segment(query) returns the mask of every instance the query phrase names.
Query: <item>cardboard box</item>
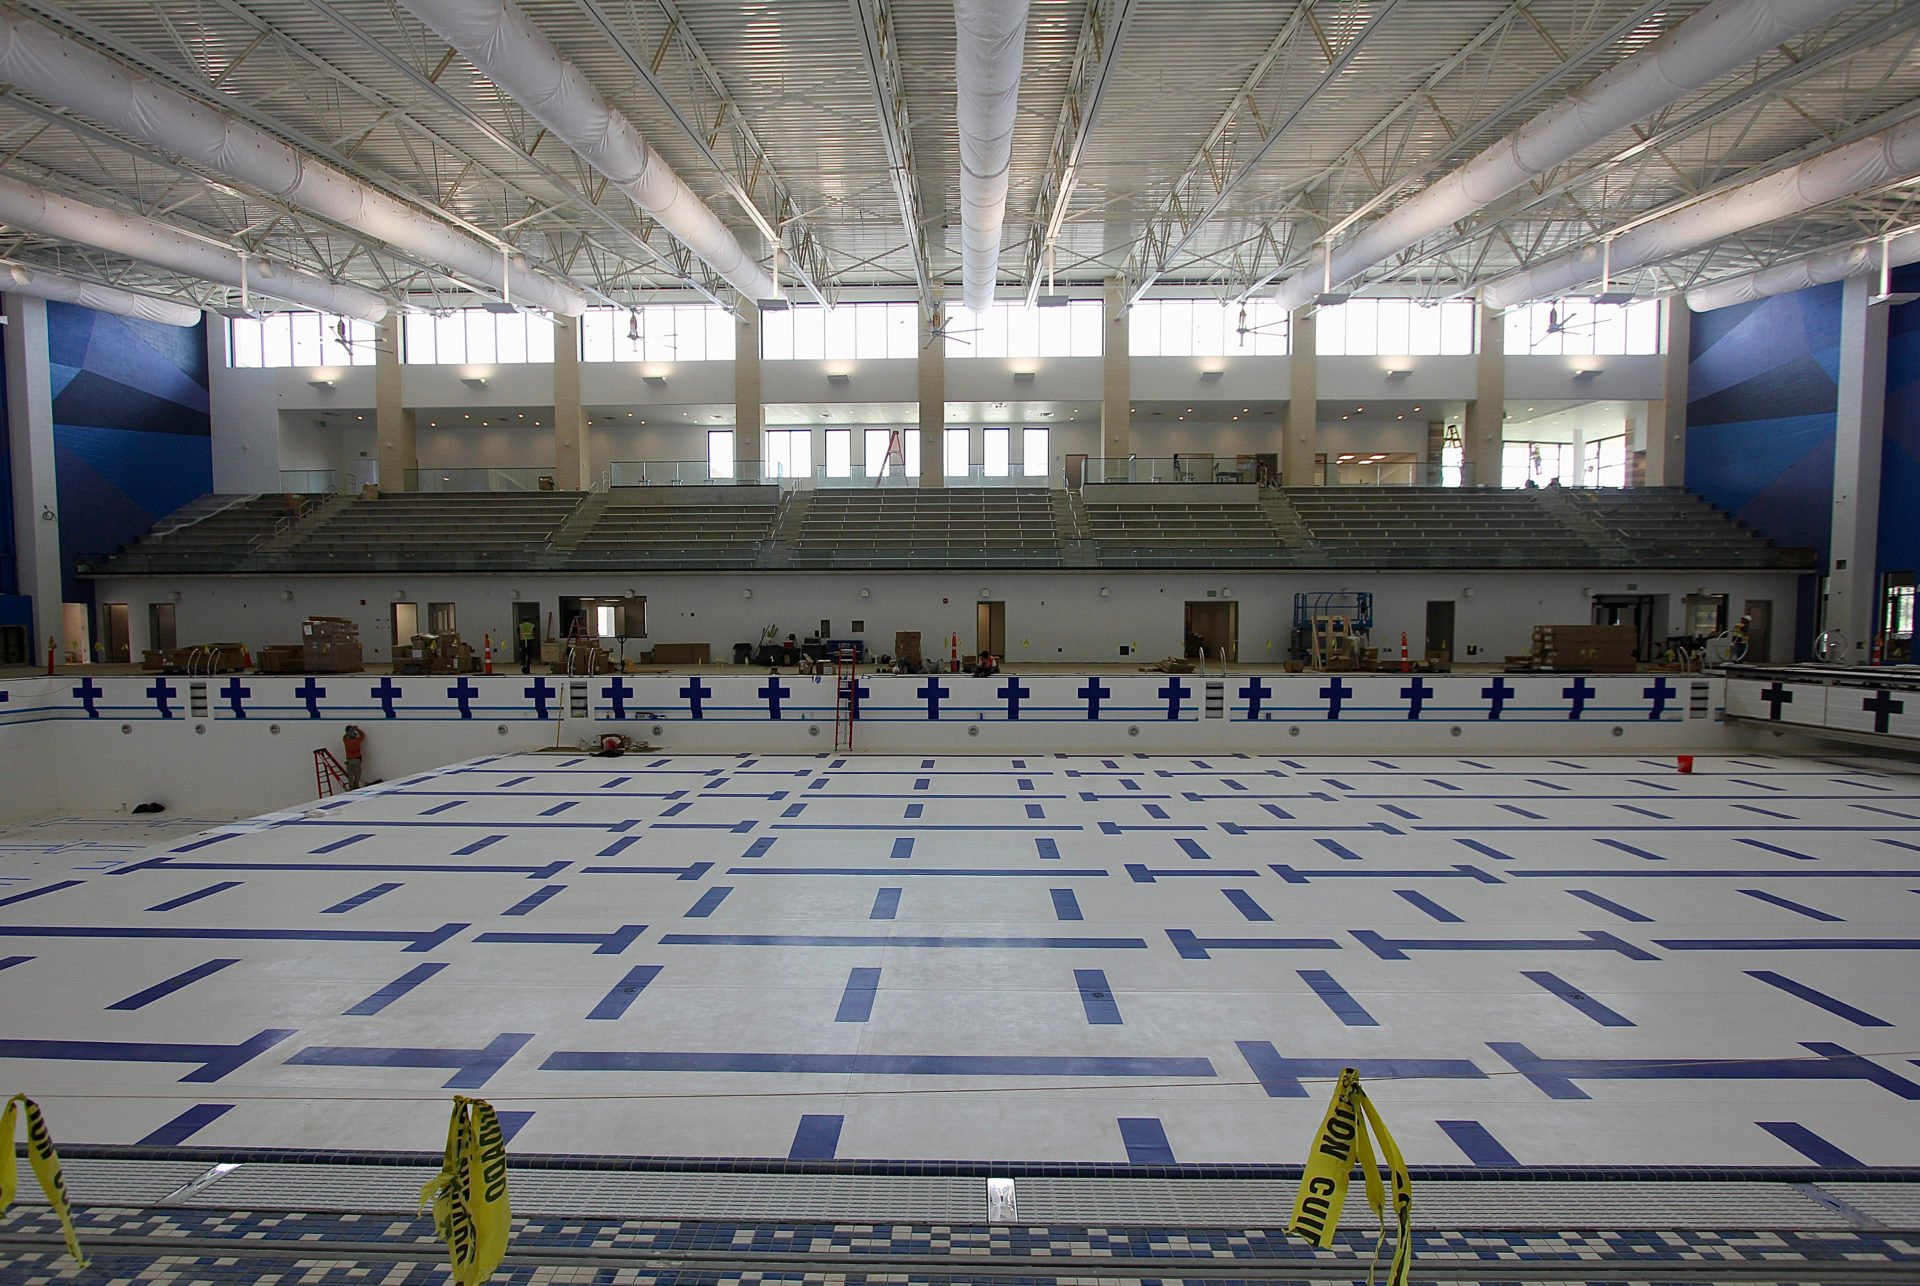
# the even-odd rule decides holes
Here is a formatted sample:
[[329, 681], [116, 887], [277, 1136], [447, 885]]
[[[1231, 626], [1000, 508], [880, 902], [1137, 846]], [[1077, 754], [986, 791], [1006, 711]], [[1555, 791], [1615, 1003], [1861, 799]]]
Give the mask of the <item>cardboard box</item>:
[[256, 658], [256, 671], [261, 674], [297, 674], [305, 672], [305, 648], [300, 645], [277, 645], [264, 647]]
[[896, 631], [893, 654], [897, 660], [917, 664], [922, 661], [922, 633], [918, 631]]
[[710, 645], [706, 642], [677, 644], [655, 643], [650, 650], [650, 663], [662, 665], [710, 664]]

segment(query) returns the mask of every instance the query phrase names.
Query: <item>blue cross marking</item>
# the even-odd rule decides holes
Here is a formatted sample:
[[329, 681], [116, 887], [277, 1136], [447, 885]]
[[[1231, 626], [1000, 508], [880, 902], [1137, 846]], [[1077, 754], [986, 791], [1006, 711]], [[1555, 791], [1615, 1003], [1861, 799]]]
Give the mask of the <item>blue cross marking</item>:
[[1355, 691], [1336, 676], [1330, 683], [1319, 690], [1319, 695], [1328, 701], [1328, 710], [1327, 719], [1338, 720], [1344, 700]]
[[[613, 710], [612, 717], [617, 720], [626, 719], [625, 706], [626, 699], [632, 695], [632, 690], [620, 677], [614, 677], [610, 683], [603, 688], [602, 695], [611, 702]], [[695, 718], [700, 717], [696, 709]]]
[[523, 690], [523, 695], [534, 702], [536, 713], [536, 719], [545, 721], [548, 717], [548, 704], [557, 694], [557, 689], [544, 678], [538, 678]]
[[1410, 721], [1419, 721], [1425, 701], [1435, 693], [1434, 689], [1421, 678], [1415, 677], [1412, 683], [1400, 689], [1400, 696], [1409, 702], [1407, 717]]
[[1489, 719], [1496, 721], [1500, 719], [1505, 705], [1516, 693], [1516, 689], [1502, 678], [1496, 678], [1493, 683], [1481, 689], [1481, 696], [1490, 702]]
[[948, 690], [938, 677], [932, 677], [919, 687], [916, 694], [927, 702], [927, 717], [929, 721], [938, 721], [940, 717], [940, 705]]
[[[700, 720], [704, 718], [703, 703], [706, 698], [712, 695], [712, 689], [696, 676], [679, 690], [679, 695], [689, 702], [690, 715], [691, 719]], [[619, 698], [616, 698], [616, 711], [620, 711]], [[616, 713], [616, 717], [624, 717], [624, 714]], [[613, 695], [611, 687], [608, 691], [609, 696]]]
[[170, 719], [174, 716], [168, 703], [177, 693], [177, 689], [167, 683], [164, 677], [158, 677], [146, 691], [146, 695], [154, 700], [161, 719]]
[[371, 689], [371, 694], [380, 702], [384, 718], [393, 719], [397, 717], [394, 703], [404, 693], [400, 685], [395, 684], [390, 676], [383, 676], [382, 680]]
[[1009, 676], [1006, 682], [997, 690], [997, 695], [1006, 702], [1008, 721], [1018, 721], [1020, 717], [1020, 702], [1031, 694], [1031, 690], [1020, 682], [1017, 677]]
[[851, 685], [850, 692], [847, 685], [843, 684], [837, 689], [836, 697], [844, 693], [848, 698], [848, 705], [850, 718], [857, 721], [860, 717], [861, 703], [871, 695], [869, 686], [855, 679]]
[[1677, 690], [1663, 676], [1643, 690], [1643, 695], [1652, 703], [1648, 717], [1650, 721], [1659, 720], [1674, 697], [1678, 695]]
[[82, 702], [86, 717], [96, 719], [101, 717], [96, 705], [97, 700], [104, 695], [104, 690], [89, 677], [85, 679], [73, 689], [72, 694], [74, 698]]
[[243, 685], [241, 679], [237, 676], [230, 679], [222, 689], [221, 696], [230, 704], [234, 717], [241, 719], [248, 717], [242, 703], [243, 698], [251, 697], [251, 688]]
[[784, 698], [791, 695], [791, 689], [781, 683], [777, 675], [769, 676], [768, 682], [758, 689], [758, 695], [767, 701], [769, 719], [778, 721], [782, 718], [781, 702]]
[[1259, 676], [1254, 676], [1240, 690], [1239, 695], [1247, 701], [1247, 720], [1259, 721], [1261, 713], [1261, 708], [1266, 698], [1273, 694], [1271, 689]]
[[461, 719], [472, 719], [471, 700], [480, 693], [480, 689], [463, 675], [456, 683], [447, 687], [447, 696], [458, 704]]
[[1090, 676], [1088, 682], [1077, 690], [1077, 695], [1087, 702], [1087, 717], [1089, 721], [1099, 721], [1101, 703], [1105, 698], [1112, 695], [1112, 689], [1101, 683], [1097, 677]]
[[327, 689], [316, 682], [312, 677], [308, 677], [295, 691], [295, 695], [305, 702], [310, 718], [317, 719], [321, 717], [318, 701], [327, 694]]
[[1188, 692], [1186, 684], [1177, 677], [1170, 677], [1167, 683], [1158, 690], [1157, 695], [1168, 702], [1167, 721], [1177, 721], [1179, 717], [1180, 707]]
[[1570, 685], [1563, 689], [1562, 695], [1571, 702], [1568, 720], [1580, 720], [1589, 700], [1597, 694], [1597, 690], [1586, 681], [1584, 677], [1579, 677]]

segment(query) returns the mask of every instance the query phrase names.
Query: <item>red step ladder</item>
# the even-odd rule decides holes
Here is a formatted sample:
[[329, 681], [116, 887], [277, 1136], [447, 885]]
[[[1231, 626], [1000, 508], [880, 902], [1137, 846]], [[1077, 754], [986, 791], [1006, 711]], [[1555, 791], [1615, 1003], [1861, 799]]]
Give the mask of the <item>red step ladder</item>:
[[313, 751], [316, 780], [316, 793], [318, 798], [327, 798], [348, 788], [347, 777], [343, 767], [331, 751], [325, 748], [318, 748]]
[[858, 694], [857, 665], [853, 648], [843, 647], [837, 651], [835, 659], [835, 751], [851, 751], [854, 746], [854, 733]]

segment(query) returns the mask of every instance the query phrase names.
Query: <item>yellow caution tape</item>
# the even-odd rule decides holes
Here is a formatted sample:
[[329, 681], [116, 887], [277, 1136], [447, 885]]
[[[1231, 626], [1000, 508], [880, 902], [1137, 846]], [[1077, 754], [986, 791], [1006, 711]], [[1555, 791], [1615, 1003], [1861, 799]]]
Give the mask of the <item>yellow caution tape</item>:
[[84, 1267], [87, 1261], [80, 1248], [65, 1187], [61, 1165], [39, 1106], [22, 1093], [9, 1098], [0, 1114], [0, 1214], [9, 1208], [16, 1194], [18, 1174], [14, 1156], [14, 1132], [17, 1107], [22, 1108], [26, 1117], [29, 1163], [48, 1201], [61, 1223], [69, 1253], [77, 1265]]
[[1369, 1276], [1371, 1282], [1386, 1234], [1385, 1194], [1374, 1156], [1375, 1142], [1390, 1174], [1397, 1235], [1388, 1286], [1407, 1286], [1411, 1263], [1411, 1181], [1404, 1160], [1378, 1112], [1362, 1087], [1357, 1070], [1349, 1067], [1342, 1072], [1332, 1100], [1313, 1140], [1288, 1231], [1322, 1249], [1331, 1248], [1344, 1207], [1351, 1172], [1356, 1164], [1361, 1168], [1370, 1205], [1382, 1223]]
[[455, 1286], [479, 1286], [489, 1280], [502, 1259], [508, 1242], [510, 1220], [504, 1139], [495, 1111], [484, 1101], [455, 1096], [441, 1171], [421, 1189], [422, 1208], [431, 1203], [437, 1236], [448, 1246]]

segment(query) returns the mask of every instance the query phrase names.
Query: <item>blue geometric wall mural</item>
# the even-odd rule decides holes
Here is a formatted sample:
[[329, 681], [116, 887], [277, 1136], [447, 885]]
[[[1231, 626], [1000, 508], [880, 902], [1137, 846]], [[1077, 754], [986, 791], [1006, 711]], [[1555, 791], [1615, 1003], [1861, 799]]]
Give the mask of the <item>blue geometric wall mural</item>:
[[78, 580], [73, 570], [78, 561], [110, 553], [145, 532], [159, 519], [211, 489], [211, 435], [205, 325], [182, 328], [133, 321], [63, 303], [47, 303], [52, 410], [66, 601], [92, 601], [92, 583]]

